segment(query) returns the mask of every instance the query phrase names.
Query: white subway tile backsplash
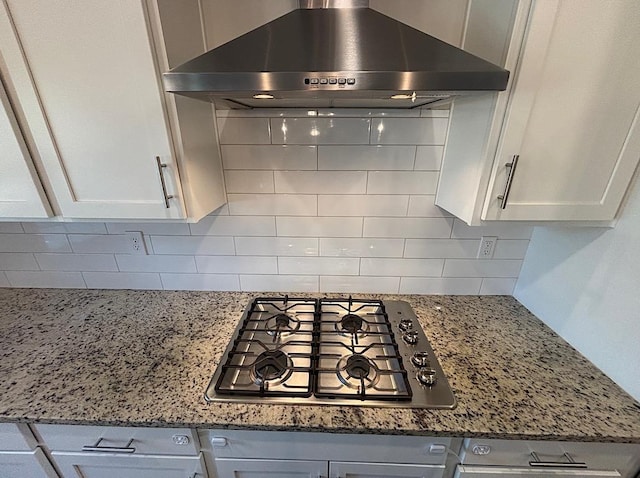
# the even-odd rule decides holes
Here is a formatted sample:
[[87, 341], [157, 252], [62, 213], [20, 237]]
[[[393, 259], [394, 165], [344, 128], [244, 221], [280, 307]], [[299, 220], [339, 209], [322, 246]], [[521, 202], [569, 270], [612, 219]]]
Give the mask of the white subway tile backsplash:
[[453, 217], [447, 211], [435, 205], [435, 195], [411, 195], [409, 201], [408, 216], [415, 217]]
[[270, 127], [268, 118], [232, 118], [225, 117], [217, 119], [218, 132], [221, 144], [270, 144]]
[[276, 215], [291, 216], [316, 216], [318, 199], [316, 195], [306, 194], [292, 195], [294, 194], [228, 194], [229, 208], [230, 213], [234, 215], [267, 215], [272, 216]]
[[525, 225], [509, 223], [496, 223], [488, 225], [478, 226], [469, 226], [460, 220], [456, 219], [453, 227], [452, 238], [475, 238], [479, 239], [483, 236], [496, 236], [502, 239], [530, 239], [534, 227]]
[[149, 289], [153, 290], [162, 289], [162, 285], [159, 274], [155, 273], [103, 272], [83, 272], [82, 274], [86, 283], [86, 287], [92, 289]]
[[387, 239], [357, 238], [320, 238], [320, 256], [326, 256], [363, 257], [402, 257], [404, 245], [404, 239]]
[[476, 258], [479, 247], [479, 240], [473, 240], [435, 239], [406, 239], [406, 243], [403, 257], [410, 258]]
[[244, 256], [248, 255], [269, 256], [318, 256], [318, 238], [273, 237], [235, 237], [236, 254]]
[[342, 146], [330, 146], [320, 145], [318, 149], [318, 170], [412, 170], [416, 153], [416, 146], [372, 146], [364, 145]]
[[238, 274], [242, 273], [247, 274], [278, 274], [277, 257], [251, 256], [196, 256], [195, 258], [198, 272], [204, 273], [227, 274]]
[[112, 254], [77, 254], [43, 253], [36, 253], [35, 258], [41, 270], [62, 271], [75, 271], [79, 272], [86, 271], [117, 271], [118, 269], [116, 262]]
[[455, 259], [446, 259], [443, 273], [443, 277], [485, 277], [508, 278], [517, 278], [522, 264], [522, 260], [477, 260]]
[[223, 145], [221, 149], [224, 168], [228, 170], [317, 170], [317, 152], [315, 146], [279, 145]]
[[448, 118], [375, 118], [371, 120], [371, 144], [441, 145], [445, 144], [446, 135], [448, 124]]
[[9, 271], [13, 270], [17, 271], [22, 270], [39, 270], [39, 267], [32, 253], [0, 253], [0, 271]]
[[398, 293], [400, 277], [372, 277], [350, 276], [320, 276], [320, 292], [333, 292], [354, 294], [361, 293], [379, 293], [394, 294]]
[[417, 150], [414, 169], [418, 170], [440, 171], [441, 163], [444, 152], [444, 146], [417, 146]]
[[[52, 221], [0, 223], [0, 287], [67, 287], [253, 291], [289, 293], [333, 292], [348, 293], [467, 294], [511, 294], [533, 229], [519, 224], [491, 223], [471, 228], [434, 204], [449, 118], [449, 110], [362, 110], [334, 108], [317, 110], [271, 109], [252, 111], [219, 111], [217, 118], [228, 203], [194, 225], [183, 222], [70, 222]], [[494, 259], [476, 260], [480, 236], [498, 236]], [[131, 254], [127, 231], [143, 231], [149, 255]]]
[[197, 223], [190, 224], [191, 234], [196, 235], [233, 236], [275, 236], [275, 221], [273, 217], [259, 216], [206, 216]]
[[129, 231], [141, 231], [145, 235], [189, 235], [190, 232], [188, 224], [182, 223], [107, 223], [106, 226], [109, 234], [124, 234]]
[[332, 194], [336, 193], [349, 194], [365, 194], [367, 185], [367, 171], [342, 171], [338, 172], [330, 171], [275, 171], [275, 189], [277, 193], [325, 194]]
[[432, 278], [410, 277], [404, 277], [401, 279], [399, 292], [402, 294], [419, 294], [474, 295], [478, 295], [481, 285], [482, 279], [478, 278]]
[[384, 258], [361, 258], [360, 276], [406, 276], [429, 277], [440, 277], [442, 274], [444, 259], [406, 259]]
[[229, 170], [225, 172], [225, 186], [228, 193], [274, 193], [274, 180], [273, 171], [265, 171], [259, 170], [255, 171], [247, 170]]
[[74, 253], [130, 253], [130, 243], [126, 235], [91, 235], [83, 234], [81, 235], [68, 235], [69, 241]]
[[499, 239], [496, 243], [493, 259], [524, 259], [529, 245], [529, 240], [517, 240]]
[[164, 290], [199, 290], [222, 291], [240, 291], [240, 285], [238, 276], [234, 274], [186, 274], [160, 273]]
[[292, 275], [240, 275], [240, 285], [242, 291], [268, 291], [275, 292], [284, 291], [306, 293], [319, 292], [319, 281], [318, 276]]
[[21, 223], [17, 222], [0, 222], [0, 234], [7, 233], [21, 233], [25, 232]]
[[318, 195], [318, 216], [406, 216], [408, 207], [409, 196], [393, 195]]
[[119, 270], [125, 272], [197, 272], [194, 257], [186, 255], [135, 255], [117, 254], [115, 256]]
[[439, 172], [423, 171], [370, 171], [368, 175], [367, 194], [403, 194], [434, 195], [437, 189], [438, 177]]
[[366, 118], [319, 118], [271, 118], [271, 124], [272, 140], [273, 144], [308, 144], [312, 145], [323, 144], [367, 144], [369, 140], [369, 134], [370, 120]]
[[484, 278], [482, 281], [482, 285], [479, 293], [482, 295], [511, 295], [515, 287], [517, 280], [516, 278]]
[[0, 252], [70, 252], [71, 250], [67, 236], [58, 234], [0, 234]]
[[153, 250], [155, 254], [179, 254], [194, 255], [198, 254], [205, 255], [231, 255], [235, 253], [233, 237], [195, 236], [150, 236]]
[[104, 223], [78, 222], [24, 222], [22, 224], [23, 228], [26, 233], [64, 233], [91, 234], [105, 234], [107, 230]]
[[41, 271], [6, 271], [5, 274], [9, 282], [12, 287], [31, 288], [86, 288], [85, 282], [81, 273], [77, 272]]
[[370, 237], [405, 238], [449, 238], [451, 233], [452, 219], [446, 218], [388, 218], [364, 217], [364, 224], [363, 237]]
[[278, 257], [278, 270], [279, 274], [323, 275], [358, 275], [359, 269], [359, 258], [327, 257]]
[[276, 217], [277, 232], [277, 236], [309, 237], [362, 237], [363, 218], [357, 217]]

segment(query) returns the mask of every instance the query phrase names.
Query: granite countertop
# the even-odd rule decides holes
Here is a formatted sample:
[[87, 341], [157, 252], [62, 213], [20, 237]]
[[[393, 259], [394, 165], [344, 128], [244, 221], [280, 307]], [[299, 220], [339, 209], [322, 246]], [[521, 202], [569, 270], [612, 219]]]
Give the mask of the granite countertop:
[[258, 293], [0, 289], [0, 421], [143, 426], [217, 427], [335, 432], [626, 442], [640, 443], [640, 408], [634, 400], [510, 296], [368, 296], [410, 301], [441, 363], [459, 403], [455, 410], [421, 410], [386, 408], [205, 403], [203, 394], [248, 301]]

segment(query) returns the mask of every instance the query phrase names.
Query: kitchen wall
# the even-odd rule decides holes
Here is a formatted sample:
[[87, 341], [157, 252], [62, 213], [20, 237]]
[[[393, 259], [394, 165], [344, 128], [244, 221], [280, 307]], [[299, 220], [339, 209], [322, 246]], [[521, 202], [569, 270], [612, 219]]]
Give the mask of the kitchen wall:
[[638, 400], [640, 400], [640, 352], [640, 247], [640, 185], [637, 180], [615, 229], [577, 228], [536, 228], [515, 293], [516, 298]]
[[[448, 110], [382, 111], [332, 110], [316, 112], [298, 111], [219, 112], [218, 122], [229, 204], [195, 224], [171, 223], [0, 223], [0, 279], [2, 286], [173, 289], [371, 292], [390, 293], [511, 294], [527, 248], [532, 227], [503, 225], [470, 228], [433, 204], [448, 122]], [[499, 236], [493, 260], [475, 259], [481, 235]], [[143, 231], [150, 255], [132, 255], [125, 231]]]

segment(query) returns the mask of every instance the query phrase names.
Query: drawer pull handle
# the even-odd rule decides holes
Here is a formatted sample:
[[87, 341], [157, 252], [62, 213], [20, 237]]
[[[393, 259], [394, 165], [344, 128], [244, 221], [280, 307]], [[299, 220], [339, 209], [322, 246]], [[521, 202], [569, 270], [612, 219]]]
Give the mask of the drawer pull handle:
[[507, 205], [507, 202], [511, 187], [516, 168], [519, 160], [519, 155], [514, 155], [511, 163], [506, 163], [505, 167], [509, 169], [509, 171], [503, 194], [496, 197], [501, 201], [500, 209], [505, 209]]
[[167, 164], [161, 162], [160, 156], [156, 156], [156, 161], [161, 182], [161, 184], [165, 205], [167, 209], [170, 208], [169, 200], [175, 197], [172, 195], [168, 195], [164, 175], [163, 169], [167, 167]]
[[577, 462], [573, 459], [569, 453], [565, 452], [562, 456], [568, 461], [541, 461], [539, 457], [536, 452], [530, 452], [533, 460], [528, 463], [532, 467], [539, 467], [543, 468], [545, 467], [568, 468], [578, 468], [583, 469], [587, 468], [587, 464], [583, 462]]
[[103, 439], [104, 438], [100, 438], [93, 446], [88, 445], [82, 446], [82, 451], [87, 452], [100, 452], [119, 453], [123, 453], [130, 454], [135, 453], [136, 449], [135, 447], [130, 447], [134, 439], [132, 437], [127, 444], [123, 447], [99, 446]]

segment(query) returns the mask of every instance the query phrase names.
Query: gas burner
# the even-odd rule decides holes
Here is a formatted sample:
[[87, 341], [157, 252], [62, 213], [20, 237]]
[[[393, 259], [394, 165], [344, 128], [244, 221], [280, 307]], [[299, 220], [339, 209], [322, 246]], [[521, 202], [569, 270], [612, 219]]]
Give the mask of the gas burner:
[[292, 373], [292, 362], [289, 356], [284, 352], [280, 350], [262, 352], [254, 362], [251, 367], [251, 376], [254, 382], [258, 385], [265, 385], [269, 384], [276, 385], [280, 384], [286, 381]]
[[335, 329], [343, 335], [353, 335], [355, 334], [361, 337], [365, 335], [369, 328], [367, 322], [363, 318], [356, 314], [348, 313], [342, 317], [340, 321], [335, 323]]
[[338, 361], [337, 370], [338, 377], [343, 384], [353, 389], [361, 389], [363, 385], [365, 389], [375, 386], [378, 381], [379, 377], [378, 371], [376, 365], [363, 355], [358, 354], [354, 354], [349, 356], [343, 357]]
[[288, 314], [284, 313], [279, 313], [270, 317], [266, 321], [267, 334], [273, 336], [293, 334], [300, 329], [300, 321]]

